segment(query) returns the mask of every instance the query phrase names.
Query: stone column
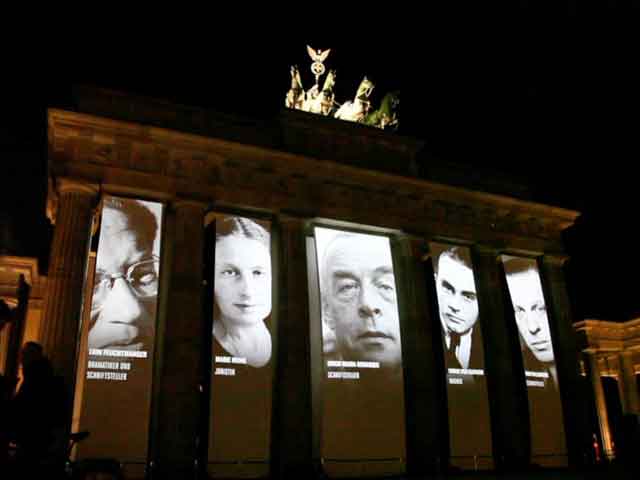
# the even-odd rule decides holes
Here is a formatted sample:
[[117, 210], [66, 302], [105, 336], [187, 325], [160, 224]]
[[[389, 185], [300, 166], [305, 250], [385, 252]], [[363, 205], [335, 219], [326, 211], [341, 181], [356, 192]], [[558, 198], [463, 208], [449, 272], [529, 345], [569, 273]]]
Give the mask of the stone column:
[[444, 372], [437, 367], [442, 367], [442, 360], [435, 358], [435, 343], [440, 341], [439, 331], [431, 308], [429, 294], [435, 295], [432, 278], [426, 278], [422, 256], [426, 250], [424, 239], [404, 237], [398, 241], [398, 268], [396, 273], [404, 300], [401, 304], [401, 329], [405, 394], [407, 466], [407, 473], [412, 476], [423, 476], [430, 473], [437, 473], [440, 466], [445, 464], [444, 454], [446, 443], [443, 439], [446, 435], [447, 421], [445, 397]]
[[517, 327], [509, 313], [514, 309], [508, 304], [507, 289], [498, 249], [476, 244], [472, 249], [476, 286], [478, 295], [479, 313], [483, 334], [485, 357], [486, 361], [485, 366], [490, 407], [494, 458], [497, 469], [510, 469], [522, 467], [529, 463], [530, 453], [530, 437], [527, 395], [518, 339]]
[[27, 318], [27, 313], [29, 300], [30, 286], [25, 282], [24, 275], [20, 274], [18, 280], [18, 284], [15, 288], [11, 288], [10, 292], [1, 291], [0, 294], [8, 293], [12, 298], [8, 299], [7, 304], [11, 310], [10, 314], [12, 318], [11, 324], [6, 327], [9, 333], [8, 341], [6, 347], [6, 361], [4, 371], [6, 377], [10, 379], [17, 378], [19, 367], [19, 353], [22, 345], [25, 341], [24, 335]]
[[602, 455], [609, 459], [613, 459], [614, 455], [607, 411], [605, 398], [600, 373], [597, 356], [595, 352], [591, 351], [587, 351], [589, 372], [593, 390], [600, 431], [600, 436], [602, 443]]
[[306, 245], [303, 219], [282, 215], [278, 219], [280, 237], [279, 241], [278, 276], [278, 310], [276, 343], [277, 361], [275, 376], [274, 409], [272, 424], [272, 479], [294, 478], [313, 478], [312, 443], [311, 372], [309, 304], [308, 293]]
[[60, 177], [57, 182], [57, 210], [48, 273], [43, 322], [42, 343], [46, 354], [51, 360], [54, 370], [63, 377], [68, 391], [68, 398], [72, 399], [75, 380], [75, 369], [78, 335], [91, 227], [98, 191], [97, 185], [85, 183]]
[[633, 361], [633, 351], [626, 351], [620, 354], [621, 380], [621, 384], [623, 388], [623, 393], [624, 403], [626, 407], [625, 414], [631, 414], [640, 415], [640, 402]]
[[563, 267], [568, 257], [561, 255], [544, 255], [539, 263], [540, 267], [541, 281], [546, 299], [547, 309], [560, 389], [564, 420], [568, 455], [570, 464], [576, 466], [583, 464], [587, 460], [591, 442], [588, 427], [589, 412], [582, 384], [580, 380], [579, 354], [572, 320], [570, 300], [567, 291]]
[[207, 424], [207, 419], [201, 415], [205, 401], [202, 397], [202, 387], [206, 373], [203, 351], [211, 332], [207, 328], [207, 321], [203, 314], [203, 290], [204, 218], [206, 205], [197, 201], [175, 201], [167, 210], [167, 234], [165, 239], [169, 249], [164, 255], [163, 262], [168, 268], [162, 275], [165, 312], [159, 326], [156, 358], [160, 361], [156, 403], [153, 419], [156, 425], [151, 434], [152, 456], [154, 460], [154, 478], [196, 478], [198, 467], [206, 463], [200, 461], [199, 437], [204, 430], [201, 423]]
[[621, 411], [623, 415], [627, 414], [629, 409], [626, 392], [626, 384], [623, 370], [621, 354], [618, 354], [615, 358], [611, 363], [613, 363], [615, 372], [613, 377], [616, 381], [620, 403]]

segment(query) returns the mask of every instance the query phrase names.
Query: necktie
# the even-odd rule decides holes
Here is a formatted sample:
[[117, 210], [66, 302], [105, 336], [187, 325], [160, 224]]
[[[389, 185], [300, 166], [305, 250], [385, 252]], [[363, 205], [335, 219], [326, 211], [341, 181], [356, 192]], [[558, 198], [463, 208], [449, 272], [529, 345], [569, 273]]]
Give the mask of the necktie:
[[460, 334], [454, 332], [450, 332], [450, 339], [449, 346], [447, 350], [447, 364], [448, 368], [459, 368], [460, 363], [456, 355], [456, 349], [460, 344]]
[[455, 354], [456, 347], [457, 348], [460, 344], [460, 334], [454, 332], [450, 332], [450, 342], [448, 351], [453, 354]]

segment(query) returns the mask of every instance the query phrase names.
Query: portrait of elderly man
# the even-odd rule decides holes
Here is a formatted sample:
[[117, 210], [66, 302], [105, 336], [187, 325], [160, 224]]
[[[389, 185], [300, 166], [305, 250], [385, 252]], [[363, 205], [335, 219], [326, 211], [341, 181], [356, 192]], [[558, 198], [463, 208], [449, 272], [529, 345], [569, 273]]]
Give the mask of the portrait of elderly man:
[[484, 365], [483, 350], [480, 329], [477, 325], [479, 311], [474, 276], [468, 248], [454, 246], [441, 251], [435, 258], [434, 267], [439, 313], [442, 327], [444, 348], [446, 353], [447, 368], [466, 369], [482, 369]]
[[152, 211], [141, 201], [120, 198], [106, 197], [103, 205], [91, 310], [91, 319], [88, 340], [88, 348], [149, 351], [153, 337], [159, 276], [159, 257], [153, 253], [154, 243], [159, 232], [158, 220]]
[[[320, 289], [321, 310], [323, 319], [324, 366], [325, 372], [322, 393], [321, 456], [332, 459], [383, 458], [400, 458], [405, 456], [405, 430], [402, 355], [397, 290], [389, 238], [383, 236], [348, 232], [317, 227], [315, 231]], [[340, 365], [331, 362], [339, 361]]]
[[513, 306], [522, 349], [524, 353], [523, 357], [525, 370], [536, 372], [547, 372], [553, 381], [553, 386], [557, 385], [557, 376], [553, 349], [549, 324], [544, 296], [536, 262], [532, 259], [512, 257], [505, 257], [504, 266], [508, 287]]
[[335, 337], [335, 357], [344, 360], [378, 362], [380, 368], [395, 369], [401, 365], [401, 341], [396, 286], [388, 237], [341, 232], [330, 239], [324, 250], [321, 263], [321, 292], [323, 317], [331, 337]]

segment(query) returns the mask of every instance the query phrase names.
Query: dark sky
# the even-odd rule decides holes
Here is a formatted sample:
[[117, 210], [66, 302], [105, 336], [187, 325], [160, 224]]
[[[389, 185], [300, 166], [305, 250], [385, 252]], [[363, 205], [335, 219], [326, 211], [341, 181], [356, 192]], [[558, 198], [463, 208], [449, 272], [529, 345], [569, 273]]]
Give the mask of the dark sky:
[[[566, 235], [566, 248], [572, 259], [566, 271], [576, 319], [593, 318], [624, 320], [640, 316], [640, 299], [634, 274], [640, 269], [636, 230], [638, 200], [635, 169], [640, 150], [637, 144], [640, 77], [636, 72], [640, 50], [640, 9], [637, 1], [559, 1], [553, 2], [503, 2], [509, 6], [489, 7], [472, 2], [440, 7], [427, 4], [411, 16], [363, 5], [360, 13], [340, 12], [320, 3], [316, 7], [300, 5], [297, 21], [269, 20], [275, 12], [251, 10], [251, 14], [209, 17], [196, 21], [178, 16], [167, 26], [116, 24], [54, 33], [51, 42], [41, 44], [36, 59], [25, 56], [6, 81], [14, 110], [13, 123], [2, 126], [0, 142], [4, 151], [33, 152], [43, 157], [45, 107], [68, 105], [73, 84], [90, 84], [248, 116], [273, 118], [282, 107], [289, 80], [289, 64], [299, 64], [306, 89], [311, 83], [306, 45], [332, 51], [325, 64], [337, 70], [337, 101], [352, 97], [363, 74], [375, 80], [374, 102], [389, 90], [401, 90], [401, 133], [426, 140], [426, 157], [461, 163], [468, 168], [498, 169], [528, 182], [539, 201], [582, 211], [582, 216]], [[299, 26], [306, 15], [323, 21], [303, 33]], [[232, 30], [220, 31], [221, 23]]]

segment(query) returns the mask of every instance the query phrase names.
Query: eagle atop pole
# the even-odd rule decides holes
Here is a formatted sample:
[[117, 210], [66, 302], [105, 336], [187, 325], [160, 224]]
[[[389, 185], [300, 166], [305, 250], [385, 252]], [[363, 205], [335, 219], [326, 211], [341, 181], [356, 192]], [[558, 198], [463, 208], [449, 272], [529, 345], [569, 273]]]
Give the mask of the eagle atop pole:
[[324, 74], [325, 70], [323, 63], [326, 59], [330, 52], [330, 48], [322, 52], [319, 48], [317, 51], [313, 49], [307, 45], [307, 51], [313, 62], [311, 66], [311, 72], [315, 75], [316, 85], [319, 89], [319, 80], [320, 76]]

